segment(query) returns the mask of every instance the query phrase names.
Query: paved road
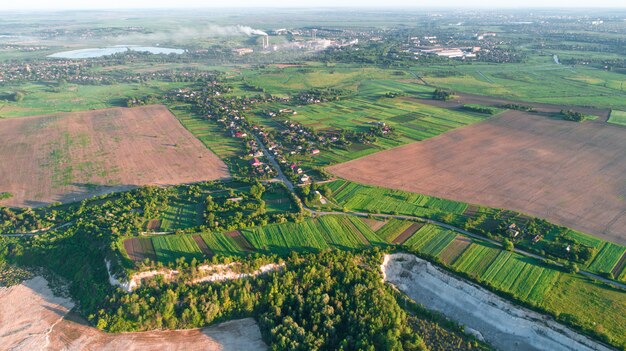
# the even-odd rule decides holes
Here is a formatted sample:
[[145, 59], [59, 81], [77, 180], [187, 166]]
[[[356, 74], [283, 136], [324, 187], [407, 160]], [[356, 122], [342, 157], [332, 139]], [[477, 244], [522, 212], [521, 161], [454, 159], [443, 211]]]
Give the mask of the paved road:
[[265, 146], [261, 141], [256, 135], [252, 134], [262, 151], [275, 169], [277, 171], [279, 179], [284, 183], [291, 192], [294, 192], [294, 186], [290, 180], [286, 177], [282, 171], [281, 167], [275, 159], [273, 154], [270, 153]]

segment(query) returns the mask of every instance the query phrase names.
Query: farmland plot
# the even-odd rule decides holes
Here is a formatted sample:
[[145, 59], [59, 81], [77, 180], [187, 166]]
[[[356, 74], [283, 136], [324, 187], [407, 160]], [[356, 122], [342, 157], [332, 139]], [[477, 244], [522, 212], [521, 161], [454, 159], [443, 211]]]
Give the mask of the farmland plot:
[[[552, 119], [519, 111], [508, 111], [479, 124], [456, 130], [428, 140], [389, 150], [328, 168], [331, 173], [349, 180], [377, 186], [382, 186], [470, 203], [479, 203], [494, 208], [506, 208], [538, 217], [618, 243], [626, 244], [626, 167], [626, 139], [623, 128], [596, 121], [577, 123]], [[347, 208], [365, 210], [377, 207], [381, 211], [410, 212], [408, 201], [398, 201], [368, 192], [351, 197], [343, 193], [357, 191], [349, 185], [337, 192], [338, 201], [344, 201]], [[435, 203], [434, 208], [441, 206]]]
[[146, 184], [167, 185], [218, 179], [229, 175], [225, 164], [182, 126], [164, 106], [155, 105], [135, 108], [119, 108], [0, 120], [0, 159], [0, 192], [8, 192], [14, 195], [9, 199], [0, 201], [0, 205], [37, 207], [56, 202], [74, 202], [99, 194], [128, 189]]

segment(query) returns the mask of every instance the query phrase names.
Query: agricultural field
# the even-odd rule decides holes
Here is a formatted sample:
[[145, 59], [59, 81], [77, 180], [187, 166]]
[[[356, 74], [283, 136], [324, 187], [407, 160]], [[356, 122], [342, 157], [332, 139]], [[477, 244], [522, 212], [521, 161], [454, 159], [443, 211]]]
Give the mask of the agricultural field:
[[[221, 233], [206, 233], [191, 235], [155, 235], [148, 238], [132, 238], [124, 241], [124, 246], [130, 258], [135, 261], [141, 261], [155, 252], [158, 261], [163, 263], [174, 262], [180, 257], [185, 257], [188, 263], [193, 257], [199, 260], [213, 255], [230, 256], [240, 256], [255, 252], [285, 255], [292, 251], [306, 252], [323, 250], [328, 248], [357, 249], [386, 244], [364, 221], [356, 217], [348, 216], [324, 216], [314, 219], [309, 219], [299, 223], [284, 223]], [[198, 243], [198, 239], [202, 240], [206, 247], [202, 243]]]
[[12, 193], [12, 198], [0, 201], [1, 205], [21, 207], [37, 207], [56, 202], [74, 202], [99, 194], [123, 190], [149, 184], [166, 185], [212, 180], [230, 176], [226, 165], [188, 132], [180, 124], [164, 106], [153, 105], [137, 108], [121, 108], [0, 120], [0, 154], [5, 161], [0, 164], [0, 191]]
[[[613, 272], [614, 267], [615, 267], [626, 252], [626, 247], [607, 242], [601, 249], [589, 266], [589, 270], [600, 273], [606, 273]], [[621, 271], [615, 273], [614, 275], [617, 277]]]
[[[424, 141], [385, 151], [353, 161], [329, 167], [329, 171], [340, 177], [365, 184], [382, 186], [466, 202], [479, 203], [490, 207], [511, 209], [538, 217], [621, 244], [626, 244], [626, 237], [622, 228], [626, 227], [626, 152], [626, 141], [621, 128], [598, 121], [579, 123], [557, 120], [518, 111], [509, 111], [482, 123], [464, 128]], [[365, 210], [378, 208], [381, 212], [396, 211], [407, 214], [408, 201], [385, 198], [380, 189], [377, 195], [361, 196], [338, 188], [336, 199], [348, 208]], [[457, 202], [459, 210], [465, 206]]]
[[623, 90], [623, 74], [579, 66], [575, 67], [555, 64], [549, 56], [531, 58], [528, 63], [495, 65], [486, 63], [475, 63], [471, 65], [443, 66], [434, 65], [417, 67], [410, 70], [432, 85], [449, 88], [460, 92], [498, 97], [521, 101], [613, 108], [626, 109], [626, 94]]
[[177, 104], [169, 107], [171, 112], [179, 119], [182, 125], [205, 145], [209, 149], [222, 159], [226, 159], [234, 157], [242, 153], [244, 149], [243, 145], [240, 141], [233, 138], [228, 135], [213, 122], [197, 115], [192, 111], [190, 105]]
[[262, 199], [265, 203], [267, 211], [270, 214], [290, 212], [298, 212], [297, 206], [293, 202], [287, 189], [281, 186], [277, 186], [268, 191], [263, 193]]
[[608, 120], [609, 123], [612, 123], [618, 125], [626, 126], [626, 111], [612, 110], [610, 116]]
[[129, 83], [110, 85], [91, 85], [65, 84], [60, 86], [55, 82], [34, 82], [16, 86], [5, 86], [2, 90], [13, 91], [21, 91], [24, 95], [23, 100], [18, 102], [0, 100], [0, 118], [20, 117], [50, 114], [62, 112], [73, 112], [102, 109], [114, 107], [125, 107], [126, 98], [154, 94], [162, 94], [169, 90], [182, 87], [186, 83], [179, 83], [152, 81], [144, 84]]
[[428, 224], [423, 226], [408, 238], [408, 240], [403, 241], [403, 244], [409, 248], [431, 256], [438, 256], [450, 243], [454, 241], [457, 235], [454, 231], [437, 226]]
[[337, 180], [328, 184], [332, 191], [332, 199], [347, 209], [355, 211], [368, 211], [386, 213], [395, 213], [418, 216], [429, 216], [436, 213], [443, 212], [447, 212], [457, 214], [463, 214], [468, 205], [463, 203], [409, 192], [400, 190], [389, 189], [353, 183], [345, 180]]
[[461, 236], [457, 235], [455, 239], [447, 246], [440, 252], [438, 257], [447, 265], [453, 265], [456, 261], [470, 245], [472, 241], [468, 238]]
[[315, 251], [322, 250], [332, 247], [344, 249], [358, 249], [367, 247], [373, 243], [382, 242], [368, 226], [357, 218], [338, 216], [323, 216], [318, 218], [297, 223], [288, 223], [242, 230], [241, 232], [256, 249], [262, 252], [285, 255], [292, 251]]
[[391, 219], [382, 227], [376, 233], [379, 237], [390, 243], [394, 241], [398, 236], [410, 227], [412, 223], [408, 221], [406, 221], [395, 219]]

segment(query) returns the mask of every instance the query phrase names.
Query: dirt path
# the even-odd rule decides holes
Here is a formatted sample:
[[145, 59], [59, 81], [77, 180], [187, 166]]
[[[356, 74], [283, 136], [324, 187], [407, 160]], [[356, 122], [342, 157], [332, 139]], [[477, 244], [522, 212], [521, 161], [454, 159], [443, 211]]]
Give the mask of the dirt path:
[[610, 349], [555, 322], [551, 318], [514, 305], [486, 290], [457, 278], [421, 259], [409, 254], [386, 255], [381, 267], [385, 281], [394, 285], [414, 300], [429, 309], [438, 311], [455, 321], [477, 331], [489, 343], [500, 350], [523, 351], [535, 350], [542, 351], [562, 351], [575, 350], [579, 351], [594, 350], [609, 351]]
[[252, 351], [268, 349], [262, 340], [260, 331], [255, 321], [250, 318], [231, 321], [201, 329], [113, 334], [105, 333], [88, 325], [85, 320], [68, 311], [75, 305], [70, 299], [57, 296], [51, 291], [46, 280], [40, 276], [9, 288], [0, 288], [0, 349], [5, 350], [183, 350], [235, 351], [240, 350]]

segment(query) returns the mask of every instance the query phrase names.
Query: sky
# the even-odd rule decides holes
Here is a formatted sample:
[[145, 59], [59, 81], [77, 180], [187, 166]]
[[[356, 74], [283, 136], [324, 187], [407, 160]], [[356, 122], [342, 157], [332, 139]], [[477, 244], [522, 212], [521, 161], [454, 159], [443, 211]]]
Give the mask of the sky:
[[587, 0], [525, 0], [521, 1], [501, 0], [365, 0], [239, 0], [109, 0], [29, 0], [3, 1], [2, 10], [51, 10], [84, 9], [171, 8], [250, 7], [382, 7], [479, 7], [502, 8], [537, 7], [587, 7], [596, 8], [600, 7], [619, 8], [626, 8], [626, 0], [595, 0], [591, 2]]

